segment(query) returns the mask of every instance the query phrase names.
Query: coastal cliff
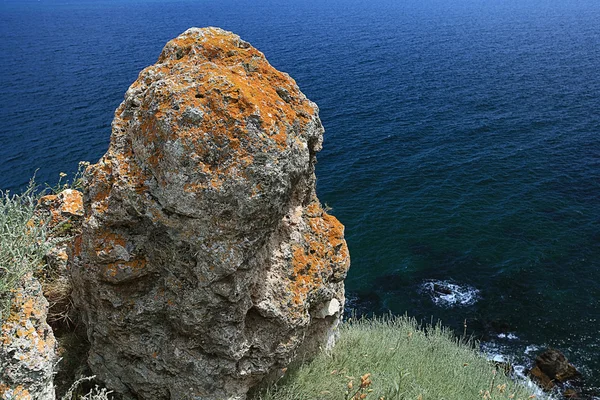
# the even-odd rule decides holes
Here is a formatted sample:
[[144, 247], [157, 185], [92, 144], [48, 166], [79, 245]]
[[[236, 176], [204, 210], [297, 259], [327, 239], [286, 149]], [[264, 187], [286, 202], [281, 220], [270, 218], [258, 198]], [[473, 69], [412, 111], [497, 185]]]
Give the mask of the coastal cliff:
[[[509, 379], [510, 366], [491, 363], [471, 346], [439, 326], [424, 328], [411, 318], [350, 319], [337, 330], [344, 307], [344, 282], [350, 261], [342, 224], [324, 211], [315, 193], [315, 154], [321, 149], [323, 130], [316, 105], [307, 99], [289, 76], [272, 68], [259, 51], [231, 33], [215, 28], [191, 29], [167, 44], [156, 64], [143, 70], [115, 114], [110, 148], [98, 163], [87, 168], [83, 181], [75, 180], [84, 193], [62, 184], [49, 196], [27, 194], [32, 218], [22, 220], [23, 235], [37, 246], [45, 242], [43, 258], [30, 257], [33, 272], [9, 291], [14, 295], [9, 319], [3, 321], [0, 351], [0, 398], [9, 400], [28, 399], [80, 398], [103, 400], [114, 390], [118, 399], [243, 399], [276, 400], [306, 398], [337, 399], [392, 398], [401, 395], [412, 398], [534, 398], [531, 390]], [[553, 350], [539, 356], [530, 374], [547, 390], [566, 387], [565, 398], [580, 395], [572, 386], [579, 374], [560, 352]], [[91, 349], [74, 324], [81, 318], [85, 324]], [[37, 227], [50, 230], [37, 237], [30, 230]], [[71, 359], [56, 366], [57, 354]], [[71, 291], [78, 310], [73, 309], [69, 299]]]
[[329, 347], [344, 307], [344, 279], [350, 263], [342, 224], [324, 211], [315, 194], [314, 164], [322, 143], [323, 130], [316, 105], [307, 99], [289, 76], [273, 68], [259, 51], [232, 33], [216, 28], [191, 28], [165, 46], [156, 64], [143, 70], [127, 92], [114, 117], [110, 147], [100, 161], [86, 170], [85, 179], [83, 231], [74, 242], [71, 267], [75, 301], [82, 313], [91, 347], [88, 362], [93, 372], [111, 388], [124, 395], [147, 399], [243, 399], [250, 388], [286, 367], [296, 357], [312, 356], [320, 347]]

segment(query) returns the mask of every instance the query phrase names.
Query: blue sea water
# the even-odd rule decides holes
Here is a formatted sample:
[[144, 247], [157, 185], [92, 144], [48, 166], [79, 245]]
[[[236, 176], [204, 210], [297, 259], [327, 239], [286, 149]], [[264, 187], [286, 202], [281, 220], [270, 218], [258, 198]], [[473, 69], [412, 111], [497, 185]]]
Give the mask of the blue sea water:
[[[44, 1], [4, 0], [0, 4], [0, 189], [21, 189], [38, 168], [37, 181], [55, 183], [61, 171], [73, 174], [80, 159], [95, 162], [107, 149], [113, 112], [141, 69], [155, 62], [165, 42], [192, 26], [218, 26], [235, 32], [261, 50], [275, 67], [291, 74], [308, 97], [319, 105], [327, 137], [317, 167], [319, 197], [344, 224], [353, 262], [346, 286], [353, 305], [369, 312], [407, 313], [421, 319], [439, 319], [462, 332], [464, 319], [468, 330], [484, 340], [487, 347], [528, 364], [536, 348], [559, 347], [584, 373], [589, 387], [600, 387], [600, 3], [595, 0], [418, 0], [172, 1], [100, 0]], [[463, 297], [432, 290], [435, 282], [461, 290]]]

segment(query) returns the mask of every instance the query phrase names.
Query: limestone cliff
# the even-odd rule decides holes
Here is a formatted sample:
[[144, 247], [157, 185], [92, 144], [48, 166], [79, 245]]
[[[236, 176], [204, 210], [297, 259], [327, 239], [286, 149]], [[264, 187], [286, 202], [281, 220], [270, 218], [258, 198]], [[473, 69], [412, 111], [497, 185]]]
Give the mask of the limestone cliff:
[[97, 376], [118, 392], [146, 399], [243, 399], [250, 387], [284, 367], [297, 355], [309, 353], [327, 344], [344, 308], [344, 279], [350, 262], [341, 224], [323, 210], [315, 194], [314, 156], [321, 148], [323, 130], [316, 105], [307, 99], [289, 76], [274, 69], [260, 52], [237, 36], [217, 28], [191, 29], [166, 44], [156, 64], [143, 70], [128, 91], [113, 120], [110, 148], [101, 160], [86, 171], [83, 232], [75, 241], [71, 270], [74, 283], [74, 299], [82, 312], [92, 347], [88, 363]]

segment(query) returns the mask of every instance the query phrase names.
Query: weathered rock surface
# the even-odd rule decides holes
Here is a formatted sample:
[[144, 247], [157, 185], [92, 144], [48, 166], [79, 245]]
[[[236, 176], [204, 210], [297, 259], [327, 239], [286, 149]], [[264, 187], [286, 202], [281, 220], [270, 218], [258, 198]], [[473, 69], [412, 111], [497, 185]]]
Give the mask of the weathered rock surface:
[[582, 376], [573, 365], [569, 363], [565, 356], [559, 351], [555, 349], [547, 349], [536, 357], [535, 366], [529, 371], [528, 375], [546, 391], [550, 391], [555, 387], [557, 383], [564, 383], [571, 380], [580, 378]]
[[109, 150], [99, 162], [87, 169], [83, 232], [75, 241], [72, 271], [75, 301], [82, 310], [92, 348], [88, 362], [96, 375], [120, 393], [146, 399], [244, 399], [249, 388], [288, 365], [294, 357], [327, 346], [344, 306], [344, 279], [350, 262], [341, 224], [323, 210], [315, 194], [314, 156], [321, 148], [323, 130], [316, 105], [308, 100], [289, 76], [274, 69], [260, 52], [234, 34], [215, 28], [192, 28], [167, 44], [156, 64], [142, 71], [116, 112]]
[[569, 363], [565, 356], [559, 351], [555, 349], [548, 349], [536, 357], [536, 366], [539, 367], [542, 372], [552, 379], [561, 382], [578, 377], [579, 373], [573, 365]]
[[70, 276], [68, 269], [69, 249], [73, 236], [81, 231], [83, 216], [83, 197], [80, 191], [72, 189], [66, 189], [57, 194], [47, 195], [40, 198], [36, 212], [36, 217], [48, 221], [48, 235], [49, 249], [45, 256], [46, 267], [44, 271], [43, 288], [44, 295], [51, 305], [48, 314], [48, 321], [54, 329], [64, 325], [68, 325], [72, 318], [71, 314], [72, 310], [70, 295], [72, 290]]
[[44, 196], [39, 199], [36, 213], [43, 216], [47, 213], [48, 227], [50, 230], [54, 229], [62, 225], [62, 232], [68, 232], [68, 227], [64, 227], [65, 224], [80, 220], [83, 215], [83, 204], [82, 193], [77, 190], [71, 189], [65, 189], [59, 193]]
[[43, 295], [40, 283], [30, 274], [22, 279], [13, 296], [9, 315], [2, 323], [0, 335], [0, 398], [8, 400], [55, 400], [53, 381], [53, 369], [57, 359], [55, 351], [56, 344], [52, 330], [46, 322], [46, 315], [48, 308], [48, 303]]

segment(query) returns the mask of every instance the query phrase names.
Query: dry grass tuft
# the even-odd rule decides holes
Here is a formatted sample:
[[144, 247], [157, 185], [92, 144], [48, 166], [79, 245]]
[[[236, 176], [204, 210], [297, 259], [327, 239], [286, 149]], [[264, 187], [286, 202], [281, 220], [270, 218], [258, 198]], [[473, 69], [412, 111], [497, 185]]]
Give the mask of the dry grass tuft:
[[43, 284], [43, 293], [49, 303], [49, 308], [47, 320], [50, 325], [54, 327], [62, 326], [63, 327], [72, 327], [74, 324], [74, 305], [71, 299], [72, 286], [70, 280], [64, 276], [60, 276], [53, 280], [45, 280]]

